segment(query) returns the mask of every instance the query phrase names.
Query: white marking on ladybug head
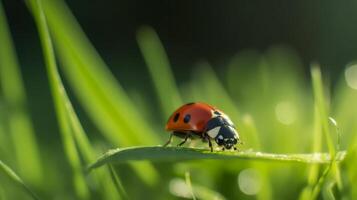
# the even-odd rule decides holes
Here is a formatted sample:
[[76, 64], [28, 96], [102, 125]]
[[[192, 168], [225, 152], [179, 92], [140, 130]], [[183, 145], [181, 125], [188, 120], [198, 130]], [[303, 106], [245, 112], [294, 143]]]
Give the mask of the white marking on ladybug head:
[[212, 138], [215, 138], [218, 134], [221, 128], [219, 125], [218, 127], [216, 127], [208, 131], [207, 130], [207, 134]]
[[223, 136], [221, 134], [220, 136], [219, 134], [218, 139], [223, 140]]

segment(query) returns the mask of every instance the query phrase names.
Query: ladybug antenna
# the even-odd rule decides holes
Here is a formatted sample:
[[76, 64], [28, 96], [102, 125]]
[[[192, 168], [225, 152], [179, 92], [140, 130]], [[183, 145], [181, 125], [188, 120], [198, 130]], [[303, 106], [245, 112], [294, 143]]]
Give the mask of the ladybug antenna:
[[237, 149], [235, 146], [234, 148], [235, 152]]

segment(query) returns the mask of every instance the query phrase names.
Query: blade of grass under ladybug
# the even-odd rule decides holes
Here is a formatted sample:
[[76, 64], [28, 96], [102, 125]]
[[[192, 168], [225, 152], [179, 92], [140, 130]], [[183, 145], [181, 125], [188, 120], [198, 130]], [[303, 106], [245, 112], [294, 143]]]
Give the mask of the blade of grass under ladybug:
[[[119, 146], [128, 146], [136, 144], [157, 144], [159, 140], [137, 110], [113, 76], [108, 70], [104, 63], [82, 32], [79, 26], [69, 10], [62, 1], [46, 1], [45, 5], [50, 27], [53, 31], [54, 37], [65, 74], [81, 103], [89, 114], [95, 124], [100, 128], [102, 133], [113, 143]], [[158, 174], [154, 168], [148, 163], [137, 163], [133, 165], [137, 173], [147, 184], [151, 185], [157, 182]]]
[[163, 117], [166, 119], [177, 107], [182, 105], [182, 101], [176, 85], [174, 76], [171, 70], [170, 64], [164, 48], [156, 32], [150, 27], [146, 26], [141, 27], [137, 33], [137, 40], [141, 51], [143, 55], [151, 76], [151, 78], [154, 84], [156, 92], [159, 98], [163, 113]]
[[[247, 151], [243, 152], [227, 152], [229, 151], [212, 152], [208, 149], [199, 149], [179, 147], [171, 147], [149, 146], [143, 146], [139, 147], [134, 147], [115, 149], [109, 150], [88, 167], [89, 171], [93, 169], [109, 163], [124, 163], [130, 161], [146, 160], [160, 162], [160, 161], [173, 162], [177, 162], [187, 160], [201, 160], [210, 159], [223, 160], [227, 159], [248, 160], [272, 161], [296, 163], [306, 163], [310, 164], [314, 163], [319, 164], [329, 164], [331, 161], [330, 155], [326, 153], [302, 154], [274, 154], [270, 153]], [[346, 152], [342, 151], [337, 154], [336, 161], [341, 162], [346, 157]]]
[[[15, 151], [15, 155], [19, 172], [24, 178], [30, 182], [39, 186], [42, 179], [42, 167], [40, 161], [40, 151], [38, 147], [31, 120], [26, 109], [27, 108], [26, 101], [26, 95], [16, 54], [7, 22], [4, 9], [0, 0], [0, 78], [0, 84], [2, 88], [4, 100], [8, 116], [6, 116], [8, 125], [8, 134], [11, 138]], [[10, 142], [10, 138], [6, 139]]]
[[26, 191], [33, 199], [38, 200], [40, 199], [37, 196], [24, 182], [12, 169], [0, 160], [0, 170], [4, 172], [9, 178], [17, 184], [19, 185], [24, 189], [22, 190]]
[[[327, 145], [329, 151], [331, 155], [331, 157], [334, 157], [336, 152], [330, 130], [329, 123], [328, 109], [326, 101], [326, 96], [325, 96], [323, 84], [321, 72], [319, 66], [315, 64], [315, 65], [312, 66], [311, 72], [313, 88], [315, 101], [316, 103], [318, 112], [320, 116], [320, 120], [323, 132]], [[336, 181], [339, 189], [342, 190], [342, 183], [339, 168], [337, 164], [333, 164], [333, 170]]]
[[74, 186], [79, 199], [88, 199], [90, 195], [84, 177], [82, 173], [82, 169], [80, 159], [76, 147], [74, 139], [71, 132], [71, 125], [66, 113], [66, 109], [63, 103], [62, 104], [63, 99], [61, 98], [64, 94], [64, 90], [60, 78], [58, 74], [54, 52], [52, 45], [50, 34], [47, 26], [46, 19], [45, 15], [42, 9], [42, 5], [40, 0], [27, 0], [28, 4], [33, 16], [38, 29], [39, 35], [43, 50], [44, 57], [53, 97], [57, 116], [58, 120], [63, 141], [64, 148], [69, 162], [71, 166], [74, 173], [73, 178]]

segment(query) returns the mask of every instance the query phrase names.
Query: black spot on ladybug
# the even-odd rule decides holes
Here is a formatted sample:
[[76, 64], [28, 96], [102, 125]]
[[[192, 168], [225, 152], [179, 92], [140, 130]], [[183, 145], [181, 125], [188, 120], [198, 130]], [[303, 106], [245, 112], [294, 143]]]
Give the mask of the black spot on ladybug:
[[186, 106], [195, 104], [195, 102], [190, 102], [192, 103], [187, 103]]
[[219, 115], [221, 115], [221, 113], [217, 111], [214, 111], [214, 114]]
[[181, 113], [176, 113], [173, 120], [175, 122], [177, 122], [179, 118], [180, 114]]
[[183, 119], [184, 123], [188, 123], [190, 121], [191, 117], [191, 116], [192, 115], [188, 114], [184, 117], [184, 121]]

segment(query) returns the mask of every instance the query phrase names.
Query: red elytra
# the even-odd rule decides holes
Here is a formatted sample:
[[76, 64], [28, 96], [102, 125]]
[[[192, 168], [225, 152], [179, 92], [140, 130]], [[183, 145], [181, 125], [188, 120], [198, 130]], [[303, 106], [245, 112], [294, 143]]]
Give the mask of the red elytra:
[[[173, 113], [170, 117], [166, 125], [165, 129], [168, 131], [179, 131], [183, 132], [190, 131], [198, 133], [203, 132], [207, 123], [213, 116], [213, 112], [217, 109], [212, 106], [205, 103], [201, 103], [197, 102], [198, 103], [192, 103], [186, 104], [180, 107], [175, 111]], [[184, 121], [185, 117], [188, 118], [189, 115], [190, 120], [187, 122]]]

